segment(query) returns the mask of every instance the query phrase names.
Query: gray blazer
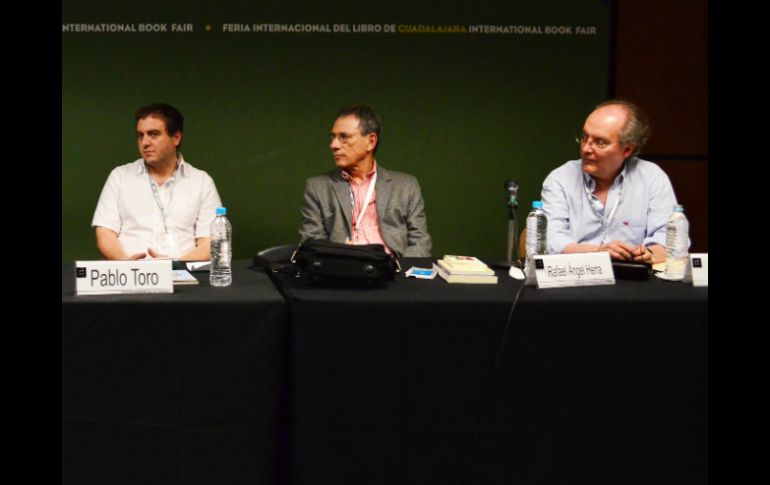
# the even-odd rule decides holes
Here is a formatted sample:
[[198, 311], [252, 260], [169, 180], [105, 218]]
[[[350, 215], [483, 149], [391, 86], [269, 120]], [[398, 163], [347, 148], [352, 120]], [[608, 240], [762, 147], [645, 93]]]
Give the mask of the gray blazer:
[[[421, 191], [417, 179], [410, 175], [399, 172], [387, 170], [378, 164], [376, 187], [376, 203], [379, 226], [383, 240], [398, 256], [417, 257], [430, 257], [432, 245], [427, 229], [427, 223]], [[299, 232], [302, 241], [310, 239], [327, 239], [334, 242], [344, 242], [351, 237], [351, 219], [352, 211], [349, 182], [343, 178], [340, 169], [335, 169], [322, 175], [311, 177], [306, 182], [301, 211], [302, 220]]]

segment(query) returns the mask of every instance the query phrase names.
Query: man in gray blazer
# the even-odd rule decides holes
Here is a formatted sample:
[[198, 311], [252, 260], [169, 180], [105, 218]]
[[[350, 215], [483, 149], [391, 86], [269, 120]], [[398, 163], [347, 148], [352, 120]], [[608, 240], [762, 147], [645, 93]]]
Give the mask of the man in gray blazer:
[[388, 252], [403, 257], [429, 257], [431, 253], [431, 239], [427, 229], [427, 222], [420, 187], [415, 177], [404, 173], [388, 170], [377, 164], [374, 155], [381, 139], [381, 121], [372, 109], [366, 106], [357, 105], [344, 108], [338, 112], [330, 134], [330, 148], [334, 157], [336, 169], [321, 175], [309, 178], [306, 183], [301, 211], [302, 221], [299, 232], [302, 241], [310, 239], [327, 239], [334, 242], [346, 242], [352, 244], [383, 244]]

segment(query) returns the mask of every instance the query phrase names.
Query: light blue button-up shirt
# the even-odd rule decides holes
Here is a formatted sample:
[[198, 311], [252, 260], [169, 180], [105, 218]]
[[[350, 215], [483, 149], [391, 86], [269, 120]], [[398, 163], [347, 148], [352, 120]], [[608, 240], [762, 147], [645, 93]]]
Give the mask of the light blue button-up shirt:
[[605, 205], [593, 194], [595, 187], [594, 178], [582, 172], [582, 160], [572, 160], [552, 171], [544, 181], [541, 196], [544, 210], [548, 218], [547, 242], [549, 254], [559, 254], [569, 244], [573, 243], [597, 245], [619, 240], [635, 246], [658, 244], [665, 246], [667, 220], [677, 202], [670, 180], [663, 170], [654, 163], [633, 157], [628, 160], [610, 188]]

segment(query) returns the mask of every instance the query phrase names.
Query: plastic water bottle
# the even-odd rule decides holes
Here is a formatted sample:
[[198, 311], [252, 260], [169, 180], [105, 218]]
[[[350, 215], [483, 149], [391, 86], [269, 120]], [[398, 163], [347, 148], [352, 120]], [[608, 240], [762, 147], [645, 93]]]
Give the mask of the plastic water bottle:
[[668, 279], [681, 279], [683, 278], [688, 257], [689, 241], [689, 223], [684, 213], [683, 205], [677, 204], [667, 222], [666, 237], [666, 257], [665, 274]]
[[528, 257], [534, 255], [547, 253], [547, 243], [546, 239], [547, 233], [547, 218], [545, 213], [542, 208], [542, 201], [533, 201], [532, 206], [533, 210], [528, 214], [526, 224], [527, 229], [526, 246], [526, 252]]
[[218, 207], [216, 210], [216, 216], [211, 226], [210, 276], [209, 281], [211, 286], [222, 287], [230, 286], [232, 281], [231, 263], [232, 257], [232, 227], [226, 216], [227, 211], [225, 207]]
[[531, 264], [532, 256], [547, 254], [547, 217], [542, 208], [542, 201], [532, 201], [532, 210], [528, 215], [526, 221], [526, 265]]

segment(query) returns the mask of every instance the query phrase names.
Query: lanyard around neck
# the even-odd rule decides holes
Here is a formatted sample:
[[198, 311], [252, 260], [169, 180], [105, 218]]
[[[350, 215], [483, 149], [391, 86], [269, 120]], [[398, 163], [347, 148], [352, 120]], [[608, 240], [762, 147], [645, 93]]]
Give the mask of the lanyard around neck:
[[[153, 180], [150, 173], [149, 168], [145, 167], [155, 202], [161, 214], [163, 226], [165, 233], [168, 234], [165, 211], [160, 196], [157, 184]], [[177, 167], [172, 175], [164, 184], [170, 184], [168, 202], [170, 206], [173, 195], [173, 191], [175, 186], [174, 181], [180, 166], [177, 165]]]
[[[358, 230], [367, 208], [370, 202], [373, 193], [377, 178], [377, 172], [375, 171], [370, 180], [366, 195], [361, 209], [355, 222], [354, 227], [355, 230]], [[351, 202], [352, 207], [355, 208], [355, 201], [351, 184], [349, 186]]]
[[[624, 180], [621, 180], [616, 202], [606, 219], [598, 212], [594, 206], [593, 195], [588, 183], [584, 183], [584, 188], [591, 208], [598, 217], [604, 220], [604, 233], [600, 245], [605, 243], [610, 224], [616, 213], [622, 199], [623, 185]], [[611, 188], [607, 191], [608, 200]]]

